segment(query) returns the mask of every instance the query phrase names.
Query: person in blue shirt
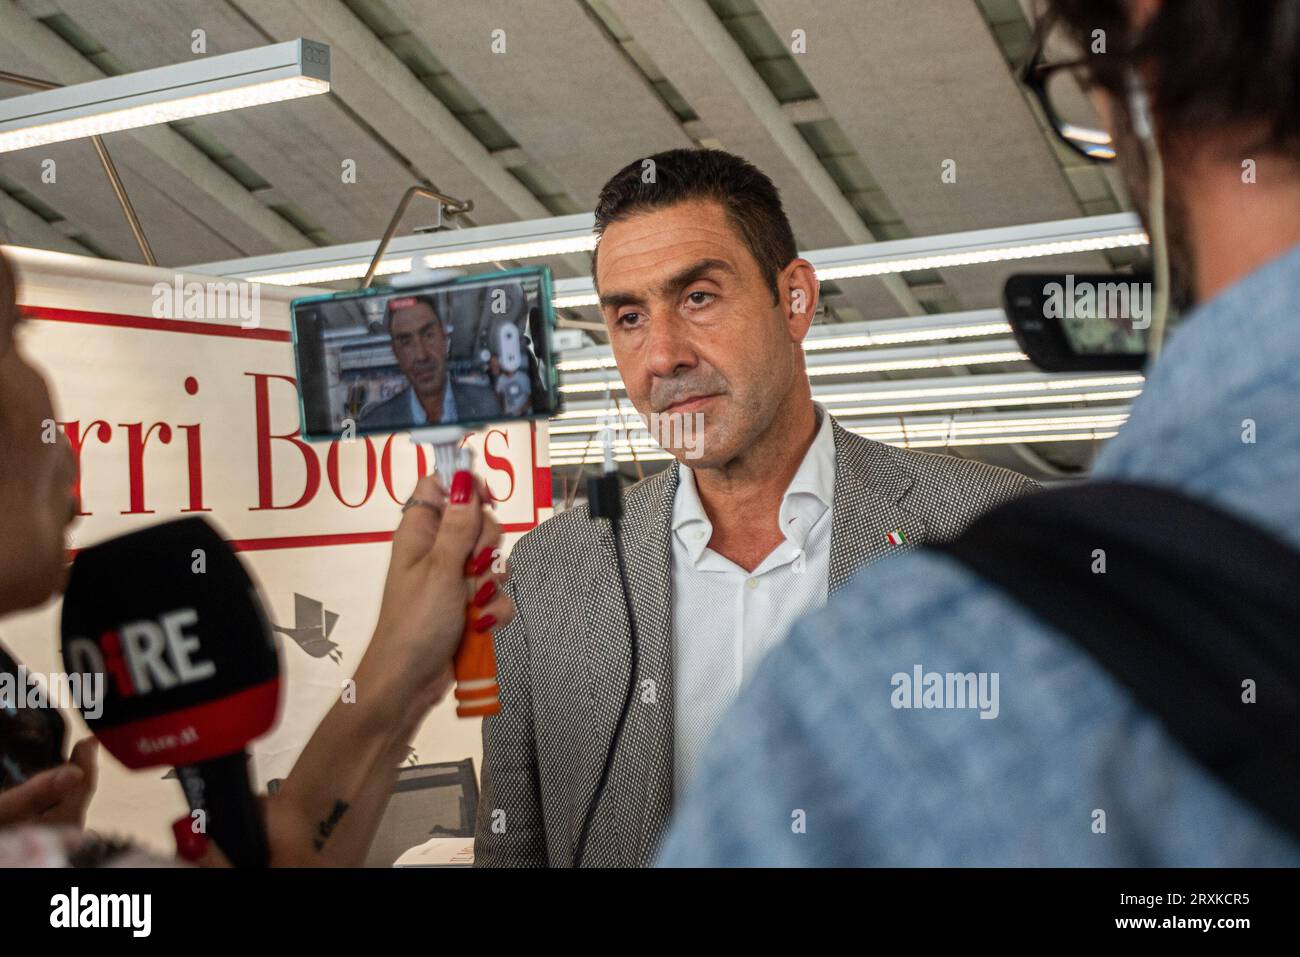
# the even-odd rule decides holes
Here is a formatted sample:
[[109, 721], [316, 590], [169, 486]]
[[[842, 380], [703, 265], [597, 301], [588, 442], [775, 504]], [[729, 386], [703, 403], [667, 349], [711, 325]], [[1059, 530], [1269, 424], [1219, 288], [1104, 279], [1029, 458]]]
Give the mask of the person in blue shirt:
[[[956, 865], [1297, 866], [1300, 844], [1200, 765], [1147, 708], [1082, 649], [951, 557], [917, 550], [865, 569], [824, 610], [801, 621], [764, 662], [718, 727], [657, 859], [660, 865]], [[1213, 4], [1128, 0], [1050, 0], [1049, 13], [1089, 55], [1085, 61], [1136, 202], [1148, 224], [1146, 172], [1127, 97], [1135, 70], [1144, 78], [1167, 182], [1168, 241], [1177, 284], [1195, 304], [1154, 364], [1128, 422], [1095, 462], [1095, 478], [1167, 486], [1245, 520], [1300, 548], [1300, 0]], [[967, 708], [916, 708], [916, 672], [995, 675]], [[1107, 35], [1107, 53], [1091, 43], [1100, 28]]]

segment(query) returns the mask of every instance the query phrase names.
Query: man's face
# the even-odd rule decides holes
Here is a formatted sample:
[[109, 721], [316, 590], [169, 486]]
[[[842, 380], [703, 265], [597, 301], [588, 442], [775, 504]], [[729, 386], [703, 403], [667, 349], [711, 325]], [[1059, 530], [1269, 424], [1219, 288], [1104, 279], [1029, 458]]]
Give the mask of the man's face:
[[394, 310], [391, 322], [392, 347], [399, 367], [419, 397], [433, 397], [441, 394], [445, 388], [446, 366], [446, 335], [439, 318], [427, 303], [417, 302], [412, 305]]
[[[794, 375], [804, 373], [798, 359], [802, 331], [795, 333], [739, 233], [733, 228], [720, 204], [710, 201], [691, 201], [635, 215], [610, 225], [600, 241], [596, 279], [613, 353], [631, 402], [644, 418], [652, 413], [689, 415], [692, 426], [702, 413], [704, 430], [700, 449], [693, 449], [689, 466], [714, 469], [731, 461], [767, 429], [788, 393]], [[661, 443], [681, 460], [685, 450]], [[657, 438], [669, 431], [661, 426]]]

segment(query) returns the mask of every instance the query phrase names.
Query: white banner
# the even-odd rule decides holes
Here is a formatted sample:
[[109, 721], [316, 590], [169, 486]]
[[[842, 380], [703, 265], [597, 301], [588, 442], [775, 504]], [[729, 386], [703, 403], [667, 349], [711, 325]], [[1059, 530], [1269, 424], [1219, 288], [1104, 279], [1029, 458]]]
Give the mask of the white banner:
[[[162, 521], [197, 514], [210, 519], [238, 550], [259, 586], [281, 644], [283, 687], [280, 723], [252, 748], [258, 785], [287, 774], [303, 745], [356, 666], [375, 624], [393, 527], [419, 475], [432, 470], [432, 454], [401, 437], [374, 436], [333, 443], [301, 441], [287, 303], [308, 291], [250, 284], [233, 291], [214, 280], [164, 270], [10, 247], [4, 250], [19, 271], [21, 309], [30, 320], [22, 345], [52, 383], [59, 423], [80, 457], [82, 514], [70, 541], [74, 549]], [[467, 437], [477, 472], [485, 478], [509, 544], [552, 513], [546, 422], [496, 426]], [[170, 823], [187, 811], [177, 782], [163, 778], [167, 768], [130, 773], [102, 752], [100, 785], [87, 824], [106, 833], [132, 836], [170, 854]], [[412, 743], [411, 764], [482, 757], [478, 720], [457, 719], [450, 698], [435, 710]], [[0, 623], [0, 638], [33, 671], [59, 672], [57, 601], [44, 608]], [[67, 715], [78, 736], [87, 733], [80, 718]]]

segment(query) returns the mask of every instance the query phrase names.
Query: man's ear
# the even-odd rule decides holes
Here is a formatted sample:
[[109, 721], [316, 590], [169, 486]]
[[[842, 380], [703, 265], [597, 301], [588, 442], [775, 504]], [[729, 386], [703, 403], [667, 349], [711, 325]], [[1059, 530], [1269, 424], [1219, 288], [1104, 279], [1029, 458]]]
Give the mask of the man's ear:
[[779, 278], [779, 287], [781, 294], [781, 306], [784, 312], [792, 341], [802, 342], [808, 331], [816, 314], [819, 298], [819, 283], [812, 264], [805, 259], [795, 258], [782, 272]]

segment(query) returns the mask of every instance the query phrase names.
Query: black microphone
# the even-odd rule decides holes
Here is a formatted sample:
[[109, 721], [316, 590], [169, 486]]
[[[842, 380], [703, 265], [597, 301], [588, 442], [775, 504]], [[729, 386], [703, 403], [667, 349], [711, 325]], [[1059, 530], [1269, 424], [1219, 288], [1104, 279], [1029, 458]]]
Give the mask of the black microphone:
[[[131, 770], [174, 764], [192, 811], [202, 812], [203, 828], [236, 867], [265, 867], [269, 857], [264, 825], [249, 779], [247, 744], [267, 731], [277, 717], [279, 694], [279, 662], [272, 632], [250, 576], [211, 524], [192, 516], [152, 527], [84, 549], [75, 558], [63, 600], [61, 629], [64, 664], [69, 674], [101, 675], [102, 703], [81, 698], [81, 711], [93, 733], [115, 757]], [[93, 687], [92, 679], [83, 676], [82, 688]]]

